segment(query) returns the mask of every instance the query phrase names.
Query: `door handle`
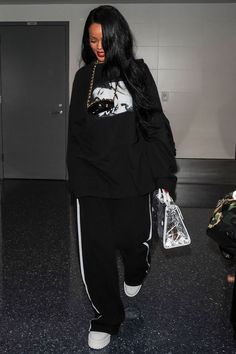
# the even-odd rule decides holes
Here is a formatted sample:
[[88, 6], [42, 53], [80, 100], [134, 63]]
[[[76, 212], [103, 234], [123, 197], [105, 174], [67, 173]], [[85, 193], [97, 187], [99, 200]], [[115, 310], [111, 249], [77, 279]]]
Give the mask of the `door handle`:
[[63, 110], [58, 110], [60, 111], [51, 111], [50, 113], [53, 115], [62, 115], [63, 114]]

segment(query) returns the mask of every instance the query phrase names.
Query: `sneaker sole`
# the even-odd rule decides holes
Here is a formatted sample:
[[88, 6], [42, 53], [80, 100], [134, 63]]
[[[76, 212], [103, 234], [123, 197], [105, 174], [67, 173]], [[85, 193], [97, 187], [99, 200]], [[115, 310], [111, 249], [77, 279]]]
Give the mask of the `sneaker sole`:
[[140, 286], [137, 290], [136, 292], [131, 294], [127, 292], [126, 285], [124, 282], [124, 290], [125, 294], [129, 297], [133, 297], [137, 295], [139, 292], [142, 286], [141, 284]]
[[89, 337], [88, 344], [91, 349], [101, 349], [108, 345], [110, 343], [111, 337], [112, 336], [106, 336], [108, 337], [102, 340], [102, 341], [91, 339]]

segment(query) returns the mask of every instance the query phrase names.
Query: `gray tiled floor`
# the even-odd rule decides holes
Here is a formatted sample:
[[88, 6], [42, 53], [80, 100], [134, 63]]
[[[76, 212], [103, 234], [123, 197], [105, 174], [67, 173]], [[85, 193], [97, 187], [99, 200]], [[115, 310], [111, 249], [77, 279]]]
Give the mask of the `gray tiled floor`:
[[[64, 182], [36, 181], [4, 181], [2, 204], [2, 242], [0, 283], [1, 307], [1, 328], [0, 353], [19, 354], [31, 354], [52, 353], [56, 354], [95, 353], [87, 348], [87, 331], [92, 311], [81, 281], [77, 250], [77, 242], [72, 211]], [[99, 353], [135, 354], [218, 353], [236, 353], [236, 343], [229, 319], [232, 291], [232, 284], [227, 283], [227, 275], [235, 272], [235, 265], [221, 257], [215, 244], [207, 238], [205, 231], [211, 212], [210, 208], [184, 208], [182, 209], [192, 240], [191, 246], [173, 250], [163, 250], [160, 243], [154, 242], [152, 253], [152, 269], [139, 295], [133, 299], [126, 298], [121, 288], [122, 298], [126, 307], [127, 319], [122, 325], [118, 336], [114, 336], [110, 345]], [[122, 263], [118, 258], [121, 285], [122, 287]]]

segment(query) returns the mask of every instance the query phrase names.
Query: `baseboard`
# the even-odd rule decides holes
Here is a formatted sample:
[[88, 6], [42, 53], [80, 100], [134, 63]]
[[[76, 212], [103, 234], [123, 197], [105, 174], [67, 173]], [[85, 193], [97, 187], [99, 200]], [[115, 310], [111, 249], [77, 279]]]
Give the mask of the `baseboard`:
[[236, 185], [236, 159], [186, 159], [178, 158], [177, 161], [179, 169], [177, 175], [178, 179], [178, 183], [205, 184], [215, 184]]
[[212, 209], [216, 207], [217, 201], [230, 192], [236, 190], [236, 184], [232, 185], [226, 184], [218, 184], [220, 185], [214, 184], [190, 184], [178, 183], [176, 190], [176, 202], [179, 206], [183, 207], [200, 208], [210, 208]]

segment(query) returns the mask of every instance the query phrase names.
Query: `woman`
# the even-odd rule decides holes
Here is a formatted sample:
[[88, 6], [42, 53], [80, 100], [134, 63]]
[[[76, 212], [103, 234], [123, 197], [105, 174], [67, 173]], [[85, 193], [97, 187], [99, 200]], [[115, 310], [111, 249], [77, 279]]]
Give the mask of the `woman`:
[[120, 325], [124, 319], [124, 310], [120, 295], [118, 274], [116, 260], [116, 251], [120, 250], [124, 263], [124, 290], [127, 296], [133, 297], [139, 292], [150, 267], [150, 257], [149, 248], [152, 232], [150, 196], [155, 188], [163, 187], [174, 193], [175, 179], [172, 174], [176, 171], [174, 144], [169, 123], [162, 110], [156, 86], [148, 67], [143, 60], [135, 60], [133, 52], [133, 41], [130, 29], [126, 21], [117, 9], [111, 6], [101, 6], [91, 11], [85, 24], [82, 45], [82, 58], [86, 65], [75, 74], [70, 106], [68, 148], [69, 186], [77, 201], [78, 233], [81, 271], [86, 290], [96, 314], [90, 325], [88, 343], [91, 348], [98, 349], [102, 348], [110, 342], [111, 335], [117, 333]]

